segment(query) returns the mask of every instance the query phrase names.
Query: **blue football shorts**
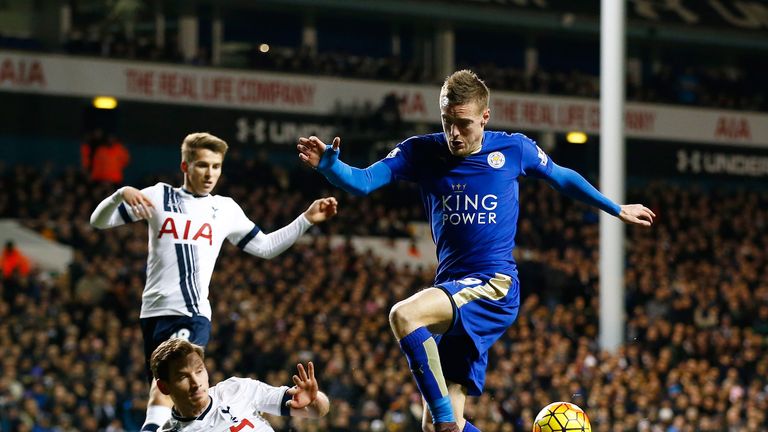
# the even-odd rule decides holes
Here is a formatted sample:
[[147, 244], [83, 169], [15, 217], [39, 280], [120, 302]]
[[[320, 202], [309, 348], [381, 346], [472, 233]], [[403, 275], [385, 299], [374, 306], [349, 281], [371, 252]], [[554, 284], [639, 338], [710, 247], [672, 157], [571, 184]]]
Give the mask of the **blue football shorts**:
[[140, 319], [140, 323], [143, 335], [145, 356], [145, 364], [148, 380], [151, 384], [153, 377], [150, 365], [151, 356], [154, 350], [162, 343], [167, 340], [174, 338], [180, 338], [205, 348], [210, 338], [211, 330], [211, 322], [204, 316], [199, 315], [190, 317], [181, 315], [183, 316], [164, 316], [145, 318]]
[[497, 273], [492, 276], [485, 274], [471, 274], [462, 279], [445, 282], [435, 286], [447, 293], [451, 300], [454, 311], [453, 322], [448, 331], [441, 335], [434, 335], [438, 347], [443, 373], [446, 380], [466, 386], [469, 395], [478, 396], [482, 393], [484, 384], [488, 359], [488, 350], [493, 343], [501, 337], [517, 318], [520, 300], [518, 279]]

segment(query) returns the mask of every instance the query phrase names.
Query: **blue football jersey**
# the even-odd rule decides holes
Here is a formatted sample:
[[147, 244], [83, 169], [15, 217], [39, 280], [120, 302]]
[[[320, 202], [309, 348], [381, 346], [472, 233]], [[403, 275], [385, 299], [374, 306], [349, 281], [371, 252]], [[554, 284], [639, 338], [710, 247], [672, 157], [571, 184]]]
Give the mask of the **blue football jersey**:
[[435, 284], [477, 273], [491, 274], [500, 273], [517, 278], [516, 265], [512, 254], [519, 211], [519, 193], [518, 176], [548, 177], [552, 169], [551, 159], [526, 135], [491, 131], [485, 131], [481, 151], [466, 157], [457, 157], [450, 154], [444, 133], [415, 136], [404, 141], [391, 151], [383, 161], [391, 170], [393, 178], [418, 183], [437, 249], [438, 266]]

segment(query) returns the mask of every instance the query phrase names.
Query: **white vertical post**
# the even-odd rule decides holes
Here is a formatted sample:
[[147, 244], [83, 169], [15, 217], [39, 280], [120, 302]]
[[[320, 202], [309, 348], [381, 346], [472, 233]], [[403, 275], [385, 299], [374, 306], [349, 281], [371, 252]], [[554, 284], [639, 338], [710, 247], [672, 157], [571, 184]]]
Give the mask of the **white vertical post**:
[[70, 5], [67, 1], [61, 4], [59, 11], [59, 40], [61, 43], [66, 42], [69, 38], [72, 26], [72, 10]]
[[[600, 190], [616, 203], [624, 204], [625, 176], [624, 104], [625, 14], [625, 0], [601, 0], [601, 22], [600, 129]], [[600, 218], [600, 315], [600, 344], [602, 349], [614, 352], [622, 343], [624, 339], [625, 313], [624, 308], [624, 225], [616, 218], [601, 211]]]
[[391, 31], [390, 43], [391, 49], [391, 53], [390, 51], [392, 57], [399, 58], [401, 54], [402, 49], [401, 45], [402, 43], [399, 26], [393, 25], [392, 24]]
[[185, 61], [193, 61], [197, 55], [197, 51], [199, 43], [198, 38], [198, 26], [201, 24], [197, 17], [197, 9], [193, 2], [184, 6], [179, 17], [179, 49]]
[[455, 34], [453, 28], [448, 24], [443, 24], [436, 29], [435, 38], [435, 48], [433, 51], [435, 66], [435, 79], [441, 81], [455, 70]]
[[154, 18], [155, 28], [155, 43], [156, 47], [161, 49], [165, 47], [165, 32], [166, 30], [165, 15], [163, 11], [163, 0], [157, 0], [155, 4]]
[[221, 55], [224, 30], [224, 26], [221, 14], [220, 6], [214, 5], [211, 33], [211, 65], [221, 65]]
[[312, 14], [305, 17], [303, 26], [302, 31], [302, 47], [308, 50], [310, 54], [315, 55], [318, 53], [318, 34], [315, 22], [315, 18]]
[[538, 49], [534, 46], [529, 46], [525, 49], [524, 56], [524, 65], [525, 75], [529, 77], [534, 75], [538, 69], [538, 64], [539, 56]]

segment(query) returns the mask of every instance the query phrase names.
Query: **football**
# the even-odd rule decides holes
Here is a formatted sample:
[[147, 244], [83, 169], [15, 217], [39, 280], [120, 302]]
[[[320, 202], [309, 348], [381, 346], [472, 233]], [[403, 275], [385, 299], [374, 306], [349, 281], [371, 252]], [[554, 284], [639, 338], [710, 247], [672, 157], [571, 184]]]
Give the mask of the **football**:
[[581, 408], [574, 404], [566, 402], [553, 402], [542, 409], [536, 417], [533, 423], [533, 432], [591, 432], [591, 428], [589, 420], [586, 414]]

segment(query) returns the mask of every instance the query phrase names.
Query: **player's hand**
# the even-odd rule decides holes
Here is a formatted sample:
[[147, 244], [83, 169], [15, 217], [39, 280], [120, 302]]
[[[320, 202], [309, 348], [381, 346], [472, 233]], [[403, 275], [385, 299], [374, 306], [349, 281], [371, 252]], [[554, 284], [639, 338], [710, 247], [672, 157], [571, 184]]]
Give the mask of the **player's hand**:
[[648, 208], [640, 204], [620, 205], [621, 210], [618, 217], [626, 224], [639, 225], [646, 227], [650, 227], [651, 226], [656, 215]]
[[326, 221], [337, 214], [337, 200], [333, 197], [329, 197], [316, 200], [311, 204], [304, 214], [308, 221], [314, 224]]
[[128, 186], [122, 191], [123, 200], [126, 205], [130, 206], [134, 215], [141, 219], [148, 219], [151, 217], [154, 206], [150, 200], [140, 191], [133, 187]]
[[286, 402], [287, 406], [294, 409], [302, 409], [308, 406], [317, 399], [319, 389], [317, 381], [314, 374], [314, 366], [312, 362], [308, 362], [306, 371], [301, 363], [297, 364], [298, 374], [292, 376], [295, 386], [287, 390], [288, 394], [292, 396], [292, 399]]
[[[313, 168], [317, 168], [326, 149], [326, 145], [320, 139], [315, 136], [311, 136], [308, 138], [304, 137], [300, 137], [298, 141], [297, 148], [299, 152], [299, 158], [305, 163]], [[340, 137], [335, 137], [332, 144], [334, 150], [338, 150], [340, 145]]]

